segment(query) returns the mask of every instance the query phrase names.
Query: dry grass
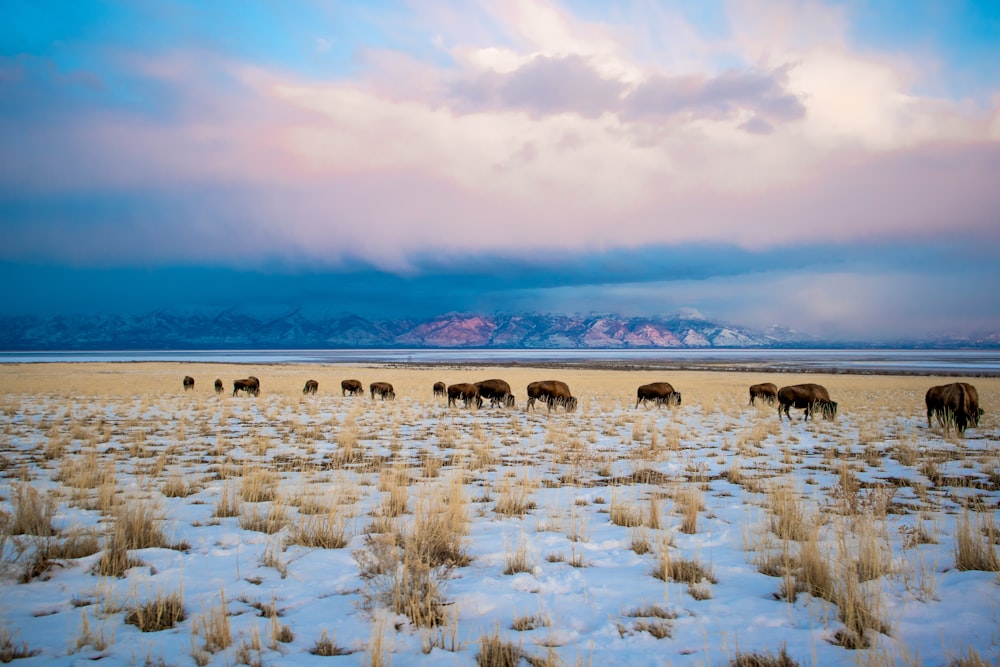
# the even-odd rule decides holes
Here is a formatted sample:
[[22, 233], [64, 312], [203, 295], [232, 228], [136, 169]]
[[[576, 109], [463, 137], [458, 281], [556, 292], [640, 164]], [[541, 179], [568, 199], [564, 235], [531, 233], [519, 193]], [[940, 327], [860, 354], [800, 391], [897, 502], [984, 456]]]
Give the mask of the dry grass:
[[[960, 440], [908, 424], [927, 379], [825, 377], [846, 418], [835, 422], [778, 422], [773, 407], [747, 408], [742, 375], [676, 373], [686, 404], [670, 410], [633, 409], [636, 373], [565, 371], [581, 401], [577, 412], [447, 411], [430, 396], [426, 369], [393, 368], [398, 400], [385, 405], [321, 394], [302, 399], [300, 371], [290, 366], [259, 372], [267, 388], [258, 400], [199, 394], [163, 395], [159, 365], [130, 368], [85, 367], [80, 377], [60, 371], [59, 385], [38, 379], [39, 369], [6, 369], [8, 393], [0, 397], [0, 472], [9, 481], [0, 488], [0, 536], [9, 573], [31, 586], [100, 551], [87, 565], [96, 574], [129, 579], [108, 584], [126, 587], [158, 573], [166, 556], [139, 550], [169, 546], [165, 530], [194, 542], [194, 553], [242, 551], [233, 580], [271, 595], [296, 581], [299, 559], [318, 557], [309, 549], [340, 549], [354, 541], [361, 582], [318, 594], [355, 596], [374, 627], [361, 663], [389, 664], [394, 622], [421, 627], [424, 650], [472, 650], [480, 639], [479, 664], [563, 664], [553, 649], [568, 622], [545, 604], [537, 614], [500, 619], [502, 625], [551, 650], [532, 656], [500, 635], [457, 624], [457, 607], [446, 595], [451, 578], [518, 573], [583, 577], [613, 566], [603, 552], [608, 544], [628, 545], [632, 562], [649, 562], [657, 579], [682, 585], [688, 596], [664, 587], [672, 607], [648, 605], [614, 622], [621, 635], [668, 640], [699, 603], [732, 582], [716, 583], [709, 549], [694, 557], [689, 545], [728, 534], [736, 506], [753, 507], [747, 560], [772, 577], [774, 594], [790, 600], [806, 593], [829, 603], [813, 621], [845, 649], [870, 646], [874, 633], [887, 633], [898, 612], [879, 597], [886, 583], [901, 582], [916, 600], [932, 601], [949, 575], [951, 550], [956, 568], [997, 571], [997, 526], [991, 510], [979, 511], [1000, 485], [998, 450], [989, 438]], [[278, 620], [277, 601], [258, 607], [267, 624], [264, 639], [223, 601], [192, 621], [192, 659], [199, 665], [217, 661], [267, 664], [299, 631]], [[91, 607], [69, 645], [114, 651], [114, 613], [153, 630], [184, 610], [164, 595], [144, 605], [127, 605], [117, 596], [74, 593], [72, 599]], [[472, 522], [491, 522], [513, 539], [475, 563], [482, 546], [469, 540]], [[794, 665], [783, 648], [777, 653], [737, 653], [731, 664]], [[312, 650], [320, 656], [347, 653], [325, 631]], [[218, 524], [241, 533], [239, 546], [207, 537]], [[537, 369], [503, 369], [521, 388]], [[197, 509], [199, 520], [174, 522], [176, 508]], [[973, 647], [953, 664], [984, 664]], [[501, 580], [530, 587], [533, 576]], [[544, 639], [530, 633], [545, 626], [552, 636]], [[14, 653], [28, 649], [7, 637]], [[160, 663], [150, 650], [146, 664]], [[219, 377], [237, 377], [229, 367]]]
[[799, 663], [792, 659], [787, 653], [786, 647], [782, 646], [776, 654], [768, 652], [737, 652], [733, 659], [728, 662], [729, 667], [797, 667]]
[[15, 485], [12, 503], [14, 507], [13, 520], [8, 530], [11, 535], [31, 535], [41, 537], [48, 537], [56, 534], [52, 522], [53, 516], [57, 507], [57, 499], [49, 493], [43, 493], [32, 487], [23, 483]]
[[136, 626], [141, 632], [156, 632], [172, 628], [184, 619], [186, 615], [182, 597], [180, 593], [160, 593], [153, 598], [128, 610], [124, 619], [124, 623]]
[[505, 556], [505, 567], [502, 574], [511, 575], [519, 573], [531, 573], [534, 569], [534, 564], [528, 554], [527, 547], [523, 539], [517, 547], [507, 552]]
[[477, 664], [481, 667], [516, 667], [524, 655], [520, 645], [504, 640], [500, 635], [499, 630], [495, 630], [492, 634], [481, 636], [479, 640], [479, 651], [476, 657]]
[[8, 663], [14, 660], [30, 658], [38, 654], [38, 650], [30, 649], [27, 643], [22, 640], [18, 640], [16, 633], [11, 633], [5, 626], [0, 626], [0, 662], [4, 663]]
[[196, 618], [191, 631], [197, 634], [202, 638], [202, 650], [209, 653], [215, 653], [227, 649], [233, 642], [229, 613], [224, 590], [220, 590], [219, 597], [219, 603]]
[[321, 636], [315, 641], [313, 647], [309, 648], [309, 653], [319, 656], [327, 657], [348, 655], [354, 652], [337, 645], [335, 638], [330, 636], [327, 630], [323, 630]]
[[997, 544], [997, 530], [992, 511], [978, 514], [975, 521], [967, 508], [962, 514], [962, 518], [956, 529], [954, 548], [956, 568], [960, 570], [979, 570], [993, 572], [1000, 572], [1000, 562], [995, 545]]

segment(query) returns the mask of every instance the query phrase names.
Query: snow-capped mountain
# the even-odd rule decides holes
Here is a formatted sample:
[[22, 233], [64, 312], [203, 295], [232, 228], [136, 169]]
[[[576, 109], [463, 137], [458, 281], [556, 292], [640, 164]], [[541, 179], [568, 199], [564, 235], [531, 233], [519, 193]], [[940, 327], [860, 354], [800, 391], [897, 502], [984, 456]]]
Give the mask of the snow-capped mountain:
[[[265, 314], [227, 310], [211, 313], [189, 313], [161, 311], [137, 315], [77, 315], [46, 318], [30, 317], [0, 318], [0, 350], [186, 349], [417, 348], [513, 348], [558, 349], [800, 347], [841, 344], [837, 341], [820, 340], [777, 326], [761, 331], [712, 321], [699, 314], [686, 313], [665, 317], [627, 317], [612, 315], [578, 316], [530, 313], [485, 315], [452, 313], [423, 320], [372, 320], [349, 314], [312, 314], [299, 310]], [[989, 338], [959, 341], [970, 347], [997, 347], [997, 341]], [[955, 346], [956, 341], [936, 341], [943, 347]], [[935, 341], [920, 341], [911, 345], [934, 345]]]

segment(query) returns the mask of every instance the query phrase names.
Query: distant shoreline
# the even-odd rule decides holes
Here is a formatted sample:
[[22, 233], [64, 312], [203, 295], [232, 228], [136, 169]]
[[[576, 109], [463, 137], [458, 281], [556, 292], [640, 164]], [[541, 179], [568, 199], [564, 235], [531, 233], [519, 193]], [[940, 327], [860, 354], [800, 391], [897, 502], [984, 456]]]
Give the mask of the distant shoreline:
[[721, 372], [970, 377], [1000, 377], [1000, 350], [926, 350], [903, 349], [855, 350], [833, 349], [712, 349], [630, 350], [522, 350], [445, 349], [341, 350], [201, 350], [5, 352], [0, 352], [0, 366], [12, 364], [81, 363], [216, 363], [240, 365], [355, 365], [408, 368], [464, 368], [488, 366], [494, 367], [626, 371], [692, 371]]

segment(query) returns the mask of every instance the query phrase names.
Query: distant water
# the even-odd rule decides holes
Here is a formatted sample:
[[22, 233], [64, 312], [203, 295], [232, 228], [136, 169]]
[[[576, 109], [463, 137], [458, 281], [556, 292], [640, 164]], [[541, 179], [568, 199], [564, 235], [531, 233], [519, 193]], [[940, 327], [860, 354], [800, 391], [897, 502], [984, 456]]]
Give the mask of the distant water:
[[766, 349], [603, 350], [383, 349], [359, 349], [355, 350], [239, 350], [0, 352], [0, 363], [97, 362], [200, 362], [250, 364], [347, 364], [370, 363], [409, 364], [489, 364], [605, 366], [793, 371], [800, 370], [825, 372], [935, 374], [982, 376], [1000, 375], [1000, 350], [845, 350], [813, 349], [778, 350]]

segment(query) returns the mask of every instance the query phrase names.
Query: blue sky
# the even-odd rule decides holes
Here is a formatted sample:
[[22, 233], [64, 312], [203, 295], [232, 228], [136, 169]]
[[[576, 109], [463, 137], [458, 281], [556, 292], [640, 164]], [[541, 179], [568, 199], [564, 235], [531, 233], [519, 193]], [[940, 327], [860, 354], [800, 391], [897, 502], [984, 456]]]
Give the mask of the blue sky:
[[694, 308], [713, 318], [761, 328], [774, 324], [857, 339], [995, 333], [1000, 324], [1000, 156], [1000, 5], [994, 2], [543, 2], [40, 2], [7, 1], [0, 6], [0, 279], [18, 287], [0, 299], [1, 315], [147, 311], [153, 309], [305, 307], [375, 317], [422, 316], [454, 311], [618, 312], [638, 316]]

